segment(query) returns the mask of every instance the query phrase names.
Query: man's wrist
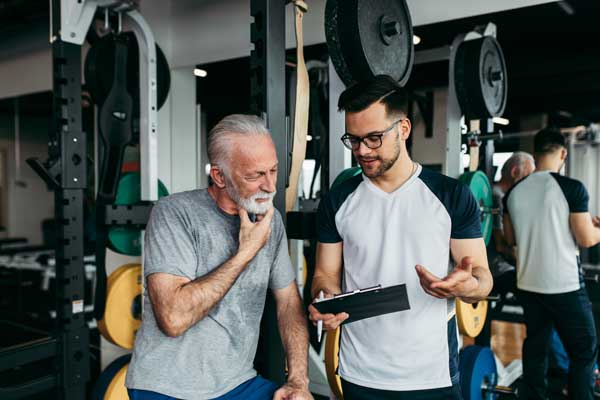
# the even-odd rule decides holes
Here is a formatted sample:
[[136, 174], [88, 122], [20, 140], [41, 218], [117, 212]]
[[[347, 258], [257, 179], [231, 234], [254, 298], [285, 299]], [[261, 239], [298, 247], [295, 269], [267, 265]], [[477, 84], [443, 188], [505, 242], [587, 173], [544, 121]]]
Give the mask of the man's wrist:
[[308, 388], [309, 382], [309, 378], [305, 375], [289, 375], [287, 380], [287, 384], [294, 387], [301, 388]]
[[245, 249], [239, 248], [235, 256], [238, 261], [243, 264], [247, 264], [253, 259], [255, 255], [252, 251]]

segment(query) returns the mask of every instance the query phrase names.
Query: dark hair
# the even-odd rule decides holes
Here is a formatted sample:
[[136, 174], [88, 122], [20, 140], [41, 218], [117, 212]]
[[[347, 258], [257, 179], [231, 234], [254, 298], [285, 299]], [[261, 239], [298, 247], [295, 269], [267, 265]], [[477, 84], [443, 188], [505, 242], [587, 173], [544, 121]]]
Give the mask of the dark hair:
[[338, 106], [339, 111], [354, 112], [363, 111], [371, 105], [379, 101], [385, 105], [387, 114], [392, 115], [401, 113], [407, 116], [408, 112], [408, 95], [405, 89], [400, 86], [394, 79], [386, 75], [377, 75], [371, 80], [358, 83], [345, 90], [339, 97]]
[[534, 152], [537, 154], [544, 154], [551, 153], [562, 148], [566, 148], [566, 139], [564, 135], [559, 130], [555, 128], [548, 127], [541, 130], [535, 135], [534, 140]]

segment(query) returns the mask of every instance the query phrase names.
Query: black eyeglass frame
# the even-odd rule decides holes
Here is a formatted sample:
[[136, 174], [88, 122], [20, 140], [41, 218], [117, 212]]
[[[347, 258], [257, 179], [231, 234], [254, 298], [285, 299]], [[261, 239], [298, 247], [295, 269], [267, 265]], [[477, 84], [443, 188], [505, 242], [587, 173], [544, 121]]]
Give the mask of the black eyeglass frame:
[[[382, 146], [383, 142], [383, 137], [387, 134], [402, 121], [407, 118], [401, 118], [393, 123], [387, 128], [385, 130], [373, 132], [365, 136], [361, 137], [357, 136], [347, 133], [343, 134], [340, 138], [344, 146], [350, 150], [355, 150], [359, 148], [362, 142], [367, 148], [372, 149], [376, 149]], [[378, 138], [378, 144], [374, 145], [369, 145], [365, 140]], [[354, 140], [356, 142], [354, 144], [350, 141]]]

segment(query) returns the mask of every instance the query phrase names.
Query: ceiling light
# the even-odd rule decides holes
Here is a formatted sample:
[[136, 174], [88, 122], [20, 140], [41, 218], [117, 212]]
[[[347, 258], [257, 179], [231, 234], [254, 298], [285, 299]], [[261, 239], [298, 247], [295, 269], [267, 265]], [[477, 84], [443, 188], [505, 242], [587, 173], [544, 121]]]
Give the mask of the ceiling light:
[[207, 75], [207, 71], [199, 68], [195, 68], [193, 72], [195, 76], [200, 77], [206, 77]]
[[413, 35], [413, 44], [416, 45], [417, 45], [421, 42], [421, 38], [419, 36], [415, 35]]
[[509, 119], [500, 117], [495, 117], [492, 119], [493, 123], [506, 126], [507, 124], [508, 126], [510, 122]]

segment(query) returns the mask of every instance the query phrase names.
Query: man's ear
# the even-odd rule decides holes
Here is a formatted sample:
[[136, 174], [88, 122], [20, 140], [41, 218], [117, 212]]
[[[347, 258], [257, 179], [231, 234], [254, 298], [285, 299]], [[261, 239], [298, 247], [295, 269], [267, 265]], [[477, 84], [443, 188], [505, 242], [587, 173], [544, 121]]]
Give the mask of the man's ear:
[[399, 124], [400, 136], [402, 140], [407, 140], [409, 137], [411, 133], [412, 126], [410, 120], [407, 118], [402, 119]]
[[515, 166], [512, 167], [510, 171], [510, 174], [513, 180], [513, 181], [517, 181], [516, 180], [519, 174], [519, 167], [515, 165]]
[[563, 148], [561, 149], [561, 153], [560, 155], [562, 161], [566, 160], [568, 153], [567, 149]]
[[225, 177], [222, 170], [217, 166], [213, 165], [211, 165], [210, 172], [210, 176], [214, 183], [219, 189], [223, 189], [226, 185]]

